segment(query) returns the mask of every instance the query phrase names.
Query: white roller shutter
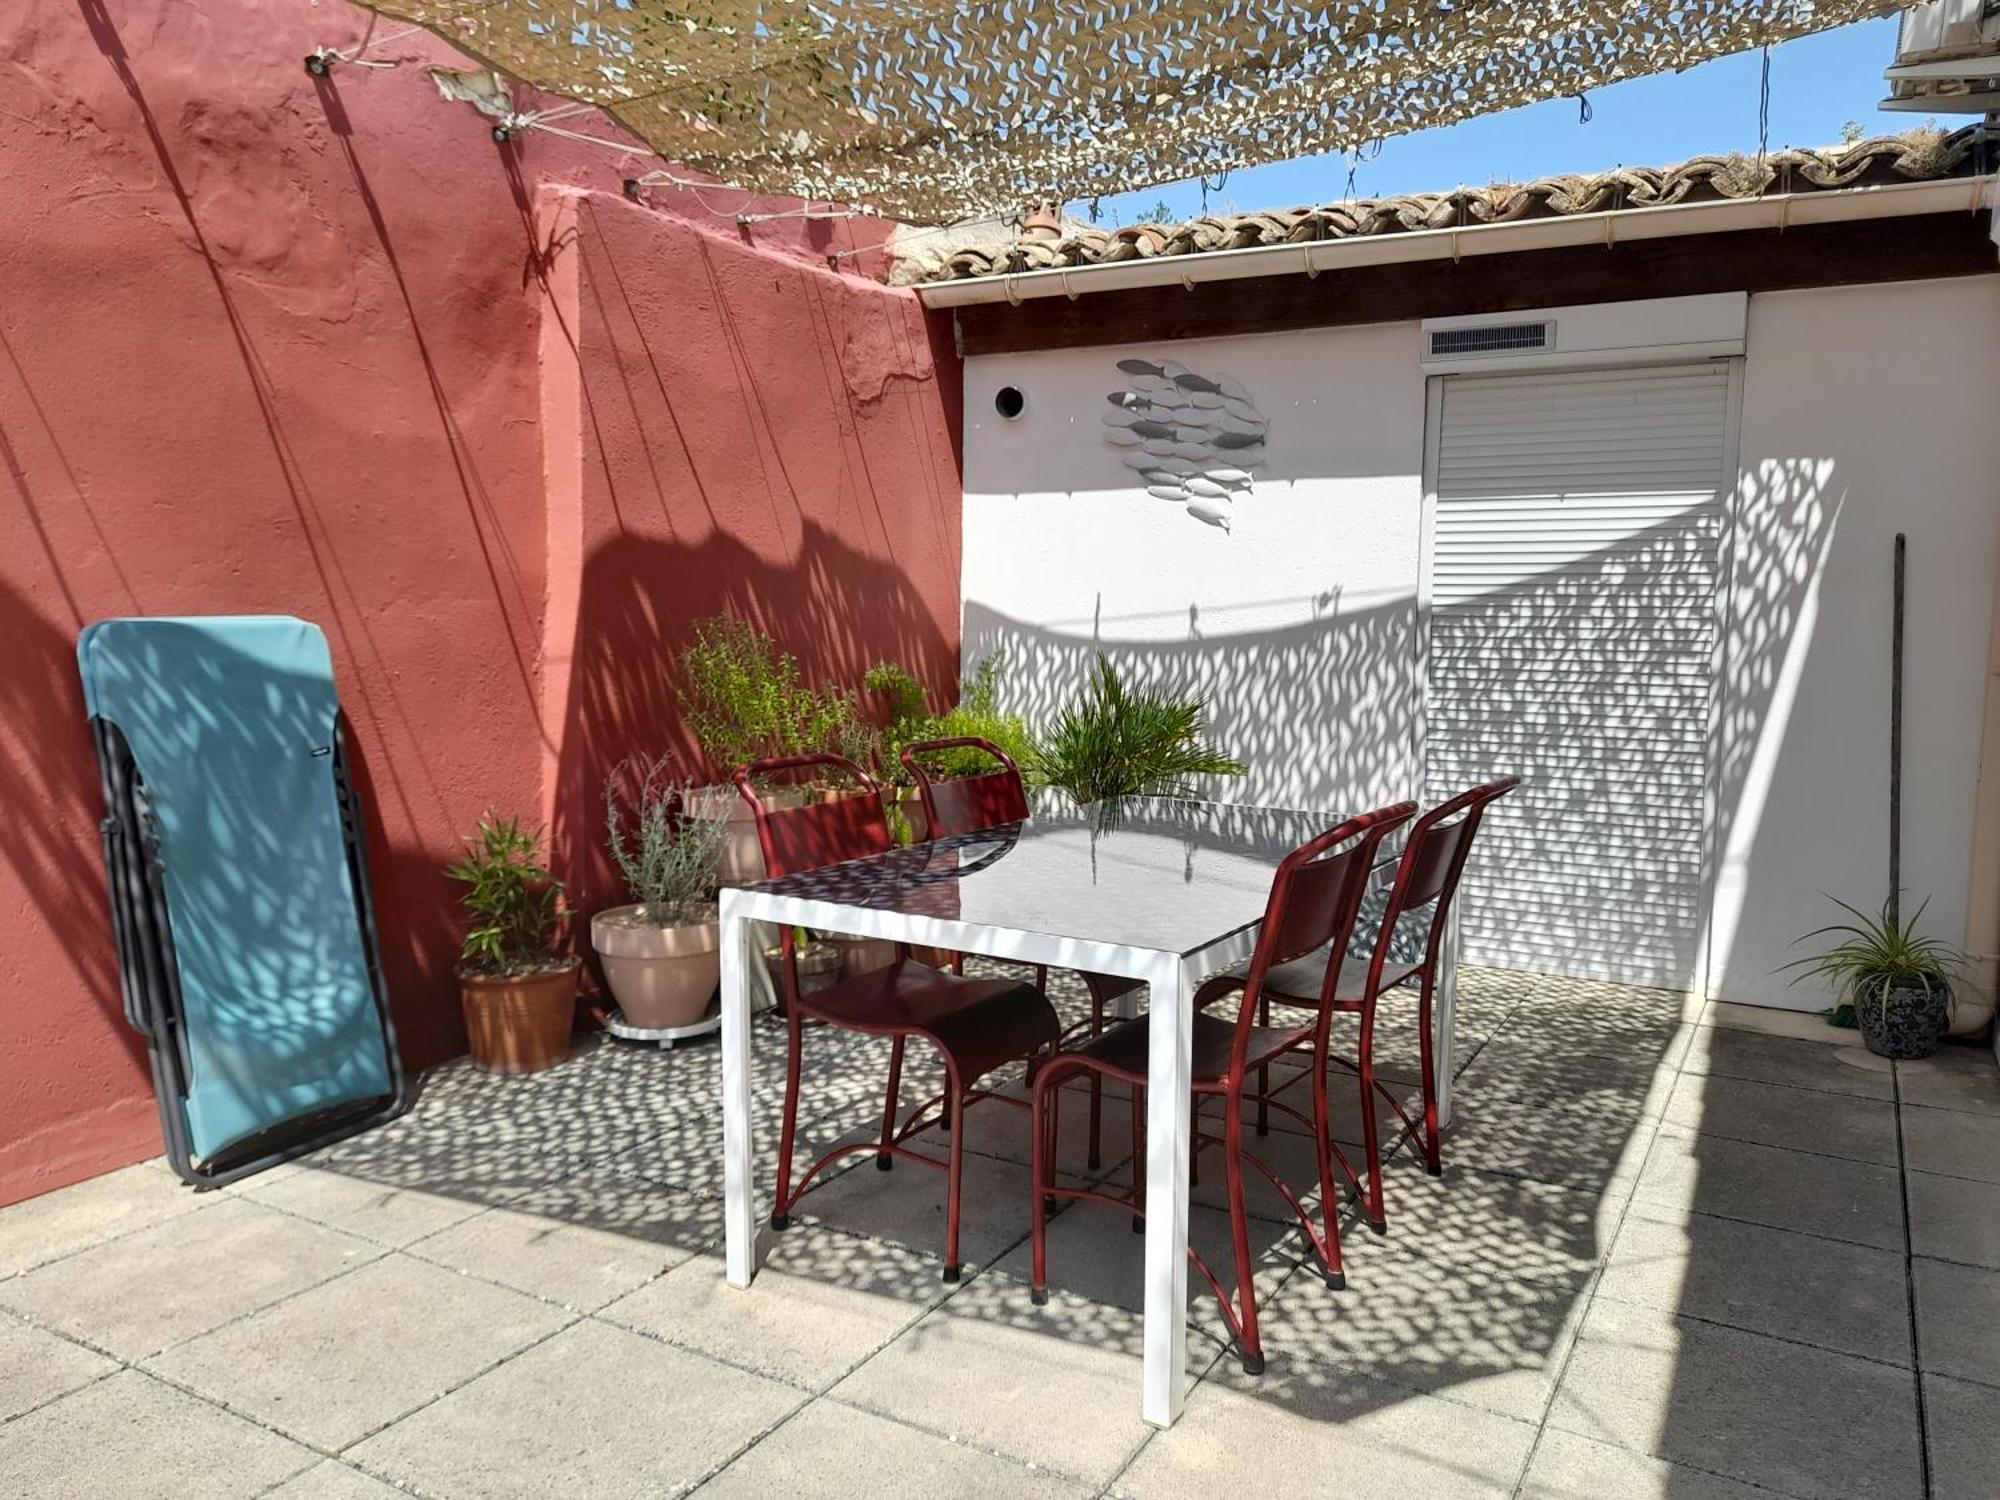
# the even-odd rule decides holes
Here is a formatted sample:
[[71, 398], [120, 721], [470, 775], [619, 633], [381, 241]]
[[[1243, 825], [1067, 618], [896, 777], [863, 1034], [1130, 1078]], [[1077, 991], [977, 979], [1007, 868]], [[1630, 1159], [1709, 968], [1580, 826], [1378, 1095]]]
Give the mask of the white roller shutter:
[[1426, 727], [1426, 792], [1435, 801], [1498, 772], [1520, 773], [1526, 784], [1489, 819], [1460, 900], [1466, 957], [1473, 962], [1670, 988], [1697, 984], [1708, 881], [1707, 776], [1715, 660], [1719, 546], [1730, 459], [1731, 362], [1716, 361], [1637, 369], [1443, 377], [1432, 409]]

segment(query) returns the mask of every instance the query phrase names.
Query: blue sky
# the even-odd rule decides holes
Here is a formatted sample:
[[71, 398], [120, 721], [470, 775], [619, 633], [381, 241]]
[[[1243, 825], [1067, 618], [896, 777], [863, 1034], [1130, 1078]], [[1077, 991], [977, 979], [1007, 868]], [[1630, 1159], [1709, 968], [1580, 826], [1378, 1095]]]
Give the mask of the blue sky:
[[[1592, 120], [1581, 124], [1575, 99], [1557, 100], [1387, 140], [1376, 159], [1359, 163], [1352, 196], [1373, 196], [1604, 169], [1619, 165], [1663, 165], [1704, 153], [1758, 148], [1761, 53], [1728, 56], [1687, 71], [1632, 80], [1590, 93]], [[1894, 133], [1925, 122], [1924, 115], [1881, 113], [1874, 106], [1888, 92], [1881, 73], [1893, 60], [1897, 22], [1888, 17], [1797, 39], [1771, 49], [1770, 148], [1838, 143], [1844, 122], [1856, 120], [1868, 135]], [[1333, 154], [1238, 171], [1208, 193], [1209, 212], [1244, 211], [1340, 200], [1348, 195], [1349, 157]], [[1203, 213], [1202, 188], [1191, 182], [1104, 198], [1101, 223], [1127, 223], [1163, 199], [1177, 221]]]

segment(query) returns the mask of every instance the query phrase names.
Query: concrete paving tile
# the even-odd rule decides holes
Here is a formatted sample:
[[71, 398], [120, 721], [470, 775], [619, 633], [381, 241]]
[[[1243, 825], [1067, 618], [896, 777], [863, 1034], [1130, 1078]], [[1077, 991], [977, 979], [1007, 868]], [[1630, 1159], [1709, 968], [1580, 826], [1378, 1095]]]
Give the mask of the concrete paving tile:
[[1720, 1029], [1754, 1032], [1765, 1035], [1865, 1050], [1858, 1029], [1831, 1027], [1817, 1010], [1797, 1010], [1710, 1000], [1700, 1012], [1700, 1024]]
[[327, 1459], [268, 1492], [264, 1500], [399, 1500], [406, 1492], [370, 1476], [338, 1460]]
[[27, 1318], [134, 1362], [367, 1262], [384, 1252], [376, 1245], [248, 1200], [229, 1200], [82, 1251], [0, 1284], [0, 1303]]
[[348, 1455], [356, 1462], [423, 1493], [473, 1500], [542, 1500], [559, 1495], [634, 1497], [683, 1492], [733, 1457], [805, 1401], [804, 1393], [588, 1319], [578, 1323], [359, 1445]]
[[1547, 1420], [1551, 1427], [1794, 1496], [1871, 1500], [1906, 1500], [1921, 1489], [1913, 1373], [1888, 1366], [1601, 1298], [1589, 1311]]
[[198, 1194], [181, 1182], [160, 1159], [141, 1163], [11, 1205], [0, 1213], [0, 1277], [5, 1277], [117, 1236], [153, 1225], [170, 1217], [216, 1204], [215, 1195]]
[[450, 1197], [323, 1168], [313, 1168], [246, 1188], [243, 1197], [390, 1248], [403, 1246], [481, 1211], [485, 1204], [473, 1199]]
[[0, 1494], [42, 1500], [231, 1500], [256, 1494], [315, 1463], [317, 1455], [281, 1436], [180, 1392], [136, 1370], [126, 1370], [38, 1409], [8, 1425], [0, 1439]]
[[1519, 1500], [1651, 1500], [1770, 1500], [1770, 1492], [1680, 1465], [1674, 1465], [1640, 1454], [1553, 1429], [1542, 1432], [1519, 1494]]
[[[1086, 1088], [1073, 1085], [1058, 1089], [1061, 1108], [1057, 1163], [1061, 1176], [1081, 1180], [1092, 1180], [1125, 1161], [1131, 1153], [1131, 1100], [1123, 1085], [1114, 1082], [1106, 1084], [1101, 1107], [1099, 1168], [1091, 1169], [1088, 1164], [1089, 1095]], [[1025, 1165], [1031, 1164], [1030, 1119], [1027, 1112], [996, 1100], [975, 1105], [966, 1113], [966, 1150]], [[912, 1138], [910, 1146], [942, 1156], [948, 1147], [949, 1135], [933, 1126]]]
[[768, 1375], [818, 1389], [851, 1370], [937, 1303], [949, 1289], [940, 1281], [940, 1262], [898, 1246], [842, 1235], [819, 1226], [800, 1225], [781, 1235], [765, 1235], [766, 1258], [748, 1290], [728, 1286], [720, 1257], [703, 1254], [603, 1309], [603, 1318]]
[[1261, 1377], [1244, 1377], [1226, 1362], [1192, 1391], [1182, 1417], [1172, 1429], [1158, 1433], [1114, 1486], [1115, 1493], [1143, 1500], [1208, 1500], [1223, 1494], [1291, 1494], [1335, 1487], [1343, 1494], [1421, 1495], [1427, 1500], [1480, 1500], [1511, 1495], [1534, 1438], [1533, 1426], [1298, 1359], [1274, 1357]]
[[622, 1173], [589, 1169], [555, 1187], [530, 1190], [503, 1206], [459, 1222], [410, 1246], [408, 1254], [583, 1311], [594, 1310], [642, 1285], [722, 1237], [722, 1204]]
[[1637, 1203], [1631, 1205], [1598, 1287], [1598, 1295], [1892, 1363], [1908, 1364], [1910, 1345], [1907, 1300], [1898, 1294], [1903, 1270], [1901, 1253]]
[[1634, 1192], [1634, 1201], [1899, 1250], [1903, 1245], [1902, 1194], [1895, 1168], [1735, 1141], [1662, 1125]]
[[790, 1500], [848, 1500], [863, 1493], [875, 1500], [933, 1500], [942, 1495], [991, 1497], [995, 1500], [1081, 1500], [1094, 1492], [1059, 1476], [991, 1455], [828, 1398], [807, 1406], [702, 1487], [702, 1500], [762, 1500], [781, 1493]]
[[119, 1363], [103, 1355], [11, 1317], [0, 1315], [0, 1423], [117, 1370]]
[[[877, 1171], [865, 1156], [860, 1167], [810, 1189], [794, 1210], [794, 1218], [823, 1224], [849, 1234], [889, 1241], [941, 1259], [945, 1252], [947, 1172], [918, 1162], [900, 1161], [888, 1172]], [[963, 1266], [988, 1264], [1026, 1234], [1029, 1228], [1031, 1175], [1026, 1166], [968, 1152], [963, 1167], [960, 1255]]]
[[1916, 1301], [1919, 1363], [1925, 1371], [2000, 1387], [2000, 1270], [1960, 1265], [1917, 1257], [1910, 1263]]
[[1141, 1420], [1136, 1318], [1061, 1295], [1039, 1309], [1028, 1303], [1027, 1287], [990, 1273], [979, 1277], [835, 1386], [833, 1393], [841, 1400], [1100, 1487], [1116, 1475], [1153, 1429]]
[[1903, 1140], [1908, 1166], [1914, 1170], [2000, 1184], [2000, 1115], [1985, 1116], [1907, 1104], [1902, 1111]]
[[1906, 1103], [2000, 1117], [2000, 1067], [1985, 1046], [1948, 1046], [1929, 1059], [1895, 1064], [1900, 1098]]
[[560, 1328], [572, 1315], [521, 1294], [396, 1254], [165, 1353], [148, 1364], [161, 1375], [328, 1452], [336, 1452]]
[[1996, 1394], [1995, 1389], [1931, 1374], [1924, 1376], [1924, 1386], [1933, 1500], [1989, 1500], [2000, 1488], [2000, 1424], [1994, 1420]]
[[1476, 1066], [1462, 1079], [1454, 1096], [1454, 1118], [1443, 1145], [1445, 1160], [1604, 1194], [1636, 1175], [1643, 1161], [1668, 1090], [1649, 1079], [1634, 1083], [1600, 1076], [1582, 1083], [1519, 1075], [1479, 1075]]
[[1712, 1075], [1683, 1074], [1667, 1106], [1665, 1120], [1676, 1126], [1708, 1135], [1892, 1166], [1898, 1165], [1895, 1105], [1889, 1101]]
[[1442, 1175], [1432, 1179], [1412, 1160], [1392, 1160], [1386, 1180], [1385, 1202], [1390, 1242], [1440, 1266], [1506, 1267], [1508, 1275], [1527, 1280], [1576, 1280], [1601, 1261], [1627, 1197], [1619, 1191], [1597, 1192], [1479, 1170], [1447, 1154]]
[[2000, 1269], [2000, 1185], [1913, 1171], [1907, 1174], [1911, 1250], [1918, 1255]]
[[1726, 1026], [1699, 1026], [1680, 1062], [1683, 1072], [1816, 1089], [1886, 1100], [1894, 1095], [1893, 1064], [1859, 1046], [1828, 1046], [1825, 1041]]

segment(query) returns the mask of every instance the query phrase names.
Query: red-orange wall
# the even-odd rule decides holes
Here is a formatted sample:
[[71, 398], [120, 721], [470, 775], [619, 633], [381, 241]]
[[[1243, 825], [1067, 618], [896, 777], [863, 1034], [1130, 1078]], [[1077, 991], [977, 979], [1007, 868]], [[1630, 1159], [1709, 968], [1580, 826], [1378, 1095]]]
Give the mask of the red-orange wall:
[[852, 675], [880, 655], [898, 655], [941, 686], [956, 660], [958, 509], [953, 360], [941, 371], [913, 298], [823, 266], [826, 252], [880, 240], [884, 225], [792, 219], [745, 230], [685, 194], [627, 203], [615, 185], [646, 162], [540, 136], [500, 149], [468, 106], [442, 102], [419, 61], [466, 65], [421, 35], [389, 46], [396, 70], [341, 69], [318, 85], [299, 66], [307, 49], [359, 36], [364, 13], [300, 0], [15, 0], [0, 28], [0, 720], [0, 1204], [105, 1170], [160, 1149], [142, 1049], [121, 1023], [95, 828], [101, 812], [72, 653], [81, 625], [117, 613], [292, 612], [326, 629], [371, 794], [382, 940], [407, 1062], [420, 1067], [460, 1051], [450, 887], [436, 871], [486, 806], [552, 818], [560, 863], [587, 903], [605, 894], [595, 855], [602, 773], [631, 750], [681, 747], [668, 676], [685, 622], [724, 607], [760, 619], [820, 671]]

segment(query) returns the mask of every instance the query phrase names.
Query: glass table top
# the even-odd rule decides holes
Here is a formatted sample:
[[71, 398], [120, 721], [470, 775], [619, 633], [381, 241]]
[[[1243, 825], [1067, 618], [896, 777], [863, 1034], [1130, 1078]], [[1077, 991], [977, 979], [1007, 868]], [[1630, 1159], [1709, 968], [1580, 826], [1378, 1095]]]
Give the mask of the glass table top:
[[1129, 798], [1085, 807], [1046, 792], [1034, 798], [1032, 818], [1024, 822], [924, 843], [747, 887], [767, 894], [1177, 954], [1191, 955], [1261, 920], [1276, 866], [1290, 850], [1340, 821], [1341, 815], [1163, 798]]

